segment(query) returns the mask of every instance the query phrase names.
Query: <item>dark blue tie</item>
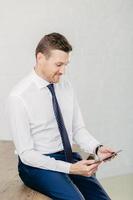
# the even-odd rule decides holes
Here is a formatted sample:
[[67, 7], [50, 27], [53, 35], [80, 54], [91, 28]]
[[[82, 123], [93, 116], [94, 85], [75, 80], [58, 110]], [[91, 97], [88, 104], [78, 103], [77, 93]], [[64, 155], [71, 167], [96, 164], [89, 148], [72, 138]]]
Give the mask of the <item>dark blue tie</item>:
[[73, 162], [72, 155], [72, 150], [68, 136], [65, 126], [61, 111], [57, 100], [54, 88], [54, 85], [52, 84], [50, 84], [46, 87], [48, 87], [52, 95], [52, 99], [53, 107], [54, 112], [58, 126], [62, 140], [63, 145], [66, 159], [67, 162]]

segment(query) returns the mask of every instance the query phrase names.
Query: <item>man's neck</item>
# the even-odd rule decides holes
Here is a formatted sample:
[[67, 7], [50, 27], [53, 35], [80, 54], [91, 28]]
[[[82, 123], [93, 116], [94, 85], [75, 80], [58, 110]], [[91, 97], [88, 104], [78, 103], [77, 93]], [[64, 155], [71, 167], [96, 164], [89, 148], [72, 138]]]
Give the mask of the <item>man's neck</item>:
[[48, 83], [49, 81], [46, 77], [45, 78], [43, 74], [42, 76], [42, 73], [36, 65], [34, 68], [35, 73], [43, 79], [47, 81]]

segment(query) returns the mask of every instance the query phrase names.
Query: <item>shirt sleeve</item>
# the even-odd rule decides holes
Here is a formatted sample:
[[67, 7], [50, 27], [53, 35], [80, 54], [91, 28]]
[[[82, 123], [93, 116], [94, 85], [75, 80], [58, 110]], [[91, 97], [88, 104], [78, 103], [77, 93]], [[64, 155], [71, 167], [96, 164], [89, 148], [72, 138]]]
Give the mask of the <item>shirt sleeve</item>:
[[16, 96], [10, 95], [7, 100], [7, 112], [8, 118], [9, 128], [11, 132], [17, 153], [24, 164], [35, 167], [43, 169], [47, 169], [55, 171], [57, 171], [65, 173], [69, 173], [69, 171], [71, 163], [66, 162], [58, 160], [53, 159], [55, 158], [50, 158], [49, 156], [43, 155], [38, 151], [34, 149], [34, 143], [30, 130], [30, 125], [28, 113], [25, 103], [22, 98], [16, 95]]
[[74, 93], [73, 91], [73, 103], [74, 101], [73, 110], [73, 117], [72, 126], [73, 138], [73, 142], [79, 145], [81, 149], [83, 149], [84, 152], [89, 153], [95, 153], [95, 151], [96, 147], [100, 144], [99, 141], [96, 140], [89, 132], [86, 128], [84, 123], [80, 108], [75, 94]]

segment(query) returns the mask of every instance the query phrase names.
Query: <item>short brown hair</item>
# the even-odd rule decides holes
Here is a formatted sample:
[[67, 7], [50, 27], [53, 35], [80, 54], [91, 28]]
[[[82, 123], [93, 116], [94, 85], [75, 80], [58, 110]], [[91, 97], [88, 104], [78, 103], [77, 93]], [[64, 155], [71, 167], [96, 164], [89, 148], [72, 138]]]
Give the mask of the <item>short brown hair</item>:
[[41, 39], [36, 48], [35, 54], [37, 58], [37, 54], [40, 52], [44, 54], [49, 57], [50, 55], [50, 50], [55, 50], [53, 49], [61, 50], [67, 52], [68, 52], [72, 51], [72, 47], [69, 43], [67, 39], [62, 35], [58, 33], [51, 33], [47, 35], [46, 35]]

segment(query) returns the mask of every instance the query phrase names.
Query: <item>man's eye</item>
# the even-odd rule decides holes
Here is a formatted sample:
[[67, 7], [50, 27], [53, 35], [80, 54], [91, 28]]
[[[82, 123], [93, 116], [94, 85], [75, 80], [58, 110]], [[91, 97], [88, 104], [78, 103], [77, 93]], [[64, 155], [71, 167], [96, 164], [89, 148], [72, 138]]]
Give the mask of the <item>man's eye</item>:
[[57, 64], [58, 67], [62, 66], [60, 65], [62, 64]]

